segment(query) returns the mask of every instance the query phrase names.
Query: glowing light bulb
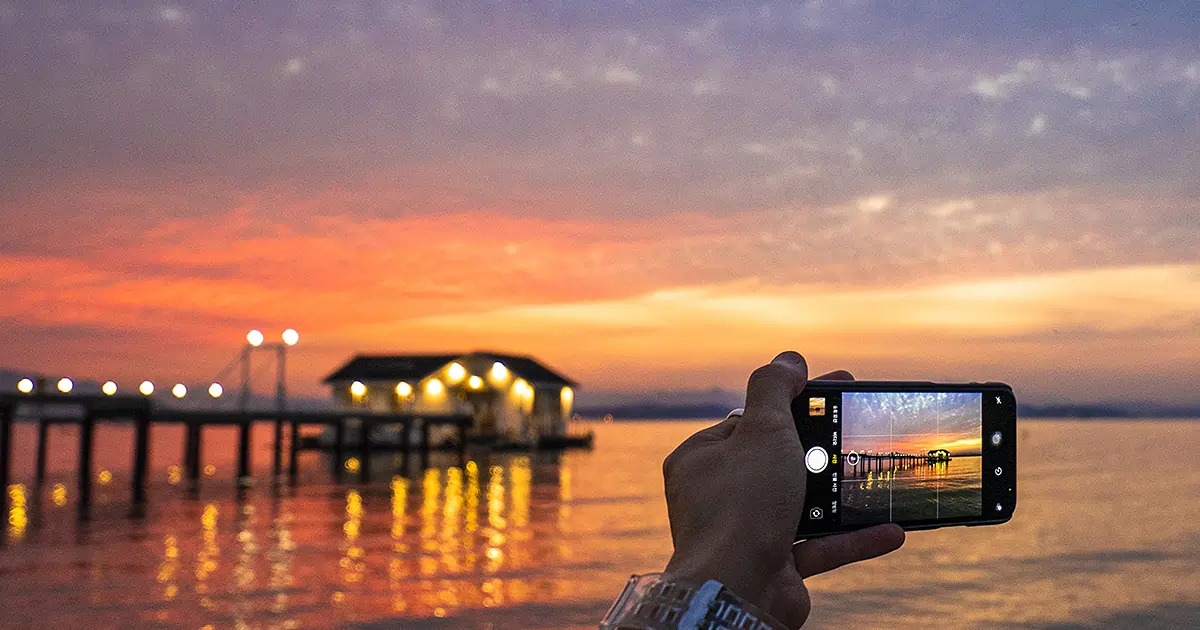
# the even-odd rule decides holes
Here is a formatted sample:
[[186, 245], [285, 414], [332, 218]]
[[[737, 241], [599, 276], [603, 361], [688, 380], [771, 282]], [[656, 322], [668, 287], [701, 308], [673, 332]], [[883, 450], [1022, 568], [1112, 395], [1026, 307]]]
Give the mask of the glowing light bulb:
[[412, 394], [413, 389], [411, 385], [406, 382], [401, 382], [396, 385], [395, 391], [397, 395], [403, 398], [407, 397]]
[[112, 396], [116, 394], [118, 387], [116, 383], [112, 381], [106, 381], [102, 386], [102, 391], [105, 395]]
[[295, 329], [289, 328], [282, 333], [282, 341], [289, 346], [293, 346], [297, 344], [299, 340], [299, 333]]
[[449, 383], [456, 383], [461, 381], [466, 375], [466, 369], [460, 364], [454, 361], [447, 369], [447, 375]]
[[57, 385], [57, 389], [64, 394], [72, 391], [74, 385], [71, 379], [66, 377], [64, 377], [58, 381]]
[[219, 398], [223, 393], [223, 387], [218, 383], [212, 383], [208, 389], [209, 395], [213, 398]]
[[258, 347], [264, 342], [264, 336], [262, 332], [256, 329], [249, 331], [246, 337], [247, 341], [251, 346]]
[[469, 388], [477, 390], [481, 388], [483, 384], [483, 380], [477, 375], [471, 375], [468, 380], [468, 384]]
[[494, 380], [501, 381], [505, 380], [508, 377], [509, 371], [503, 363], [496, 361], [493, 365], [490, 371], [490, 375]]
[[573, 390], [569, 387], [563, 387], [561, 391], [561, 400], [564, 405], [569, 405], [573, 400]]
[[17, 387], [18, 391], [25, 394], [28, 394], [32, 392], [35, 386], [34, 381], [28, 378], [23, 378], [18, 382]]
[[186, 386], [180, 383], [175, 385], [172, 389], [172, 395], [180, 399], [184, 398], [187, 394], [187, 390]]
[[444, 386], [440, 380], [436, 379], [430, 379], [425, 386], [425, 392], [432, 396], [440, 395], [444, 390]]
[[366, 386], [360, 381], [354, 381], [350, 387], [350, 391], [353, 396], [358, 397], [362, 397], [366, 392]]
[[154, 386], [152, 382], [146, 380], [141, 383], [139, 387], [139, 391], [142, 395], [146, 396], [150, 396], [154, 391]]

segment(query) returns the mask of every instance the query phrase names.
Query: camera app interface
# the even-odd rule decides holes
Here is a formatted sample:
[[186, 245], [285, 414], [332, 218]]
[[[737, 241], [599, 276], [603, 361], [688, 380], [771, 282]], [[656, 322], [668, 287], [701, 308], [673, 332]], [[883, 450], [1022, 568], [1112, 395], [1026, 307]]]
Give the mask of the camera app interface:
[[936, 393], [932, 392], [845, 392], [842, 398], [841, 522], [846, 524], [913, 521], [981, 515], [982, 510], [982, 394], [966, 392]]

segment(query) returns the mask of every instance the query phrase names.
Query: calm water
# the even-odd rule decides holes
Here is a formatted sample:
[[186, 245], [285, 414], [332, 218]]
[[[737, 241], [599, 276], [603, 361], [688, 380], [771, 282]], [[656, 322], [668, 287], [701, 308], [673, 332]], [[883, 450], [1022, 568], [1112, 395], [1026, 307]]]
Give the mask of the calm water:
[[882, 462], [883, 470], [855, 470], [847, 464], [842, 465], [843, 472], [841, 518], [844, 523], [873, 523], [891, 520], [897, 522], [950, 517], [980, 515], [982, 506], [981, 457], [954, 457], [948, 462], [930, 462], [898, 463], [893, 467], [888, 462]]
[[[0, 627], [206, 627], [590, 628], [632, 572], [661, 569], [670, 552], [659, 462], [681, 439], [709, 423], [615, 423], [597, 426], [597, 450], [552, 456], [482, 455], [462, 469], [448, 459], [439, 467], [391, 481], [382, 469], [379, 482], [363, 489], [330, 484], [326, 461], [316, 454], [305, 455], [302, 484], [295, 493], [276, 496], [261, 484], [237, 502], [232, 481], [233, 432], [218, 428], [207, 434], [205, 461], [214, 465], [198, 498], [189, 499], [170, 469], [180, 460], [181, 433], [161, 428], [156, 435], [151, 510], [145, 521], [127, 521], [129, 433], [117, 428], [101, 428], [97, 474], [111, 481], [98, 489], [95, 521], [84, 527], [75, 524], [69, 462], [74, 458], [74, 437], [66, 427], [51, 432], [58, 457], [50, 481], [39, 496], [13, 487], [5, 546], [0, 549]], [[985, 627], [1197, 627], [1200, 623], [1200, 487], [1200, 422], [1066, 422], [1024, 422], [1020, 437], [1020, 498], [1014, 522], [1005, 526], [913, 533], [902, 552], [810, 580], [815, 609], [809, 627], [878, 627], [892, 624]], [[32, 430], [18, 427], [17, 482], [30, 484]], [[269, 461], [266, 429], [256, 434], [256, 467], [264, 477]]]

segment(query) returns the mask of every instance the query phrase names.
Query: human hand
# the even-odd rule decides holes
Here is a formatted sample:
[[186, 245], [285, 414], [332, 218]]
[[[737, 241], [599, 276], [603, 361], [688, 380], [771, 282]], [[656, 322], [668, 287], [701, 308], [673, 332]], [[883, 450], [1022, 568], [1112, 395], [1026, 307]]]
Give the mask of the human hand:
[[[674, 553], [664, 573], [673, 579], [700, 584], [712, 578], [791, 628], [799, 628], [807, 618], [812, 605], [803, 579], [850, 563], [877, 557], [901, 547], [905, 534], [898, 525], [890, 524], [793, 544], [804, 506], [806, 476], [802, 447], [791, 410], [791, 402], [807, 384], [807, 365], [801, 354], [784, 351], [768, 365], [758, 368], [749, 378], [744, 414], [696, 433], [681, 444], [664, 461], [665, 486]], [[852, 380], [849, 373], [840, 370], [818, 378]]]

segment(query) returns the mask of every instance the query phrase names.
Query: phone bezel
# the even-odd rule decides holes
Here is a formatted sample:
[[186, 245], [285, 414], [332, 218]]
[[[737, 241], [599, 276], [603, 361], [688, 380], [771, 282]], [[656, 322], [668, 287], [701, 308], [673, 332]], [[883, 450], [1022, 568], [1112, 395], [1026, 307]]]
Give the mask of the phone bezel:
[[[983, 440], [981, 493], [982, 497], [982, 514], [975, 516], [899, 521], [895, 523], [909, 531], [927, 530], [951, 526], [971, 526], [1003, 524], [1011, 519], [1016, 507], [1016, 399], [1011, 387], [1003, 383], [945, 383], [902, 381], [827, 381], [813, 380], [792, 402], [793, 417], [805, 451], [813, 445], [820, 445], [841, 458], [840, 446], [832, 446], [833, 423], [831, 410], [819, 420], [808, 415], [809, 397], [826, 396], [828, 409], [832, 408], [831, 397], [835, 397], [839, 409], [843, 392], [981, 392], [981, 436]], [[806, 473], [806, 500], [796, 539], [813, 538], [866, 528], [874, 524], [843, 524], [830, 513], [830, 501], [833, 494], [831, 472], [841, 471], [840, 464], [832, 464], [821, 474]], [[812, 507], [821, 507], [830, 517], [813, 520], [810, 516]], [[992, 446], [987, 438], [999, 430], [1003, 438], [999, 446]], [[998, 513], [991, 507], [998, 503], [1003, 507]], [[1003, 472], [999, 475], [988, 474], [997, 468]]]

